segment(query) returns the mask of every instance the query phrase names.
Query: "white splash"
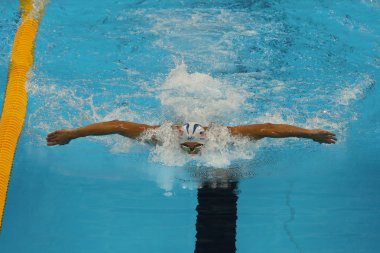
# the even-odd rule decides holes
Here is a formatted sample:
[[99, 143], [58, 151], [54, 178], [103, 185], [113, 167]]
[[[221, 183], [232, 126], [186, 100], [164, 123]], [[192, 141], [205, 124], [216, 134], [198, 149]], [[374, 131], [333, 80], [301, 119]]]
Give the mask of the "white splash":
[[218, 168], [226, 168], [230, 165], [232, 161], [236, 160], [245, 159], [253, 159], [254, 157], [255, 144], [247, 138], [240, 137], [231, 135], [227, 127], [213, 124], [209, 128], [207, 132], [207, 141], [204, 147], [200, 156], [200, 160], [199, 164], [202, 165]]
[[176, 68], [171, 71], [160, 89], [161, 93], [158, 97], [162, 105], [169, 115], [174, 115], [176, 120], [182, 122], [195, 121], [204, 124], [215, 121], [218, 122], [225, 122], [230, 120], [231, 116], [240, 112], [245, 100], [244, 92], [240, 89], [227, 84], [206, 74], [200, 73], [189, 73], [185, 64], [182, 62], [176, 66]]
[[155, 129], [151, 129], [145, 132], [141, 139], [143, 141], [148, 142], [153, 139], [157, 140], [158, 144], [153, 147], [151, 153], [151, 160], [169, 166], [182, 166], [191, 161], [195, 161], [198, 166], [206, 166], [218, 168], [226, 168], [230, 165], [232, 161], [242, 159], [252, 159], [254, 156], [254, 143], [247, 138], [244, 138], [231, 135], [227, 127], [213, 124], [207, 129], [207, 140], [200, 154], [193, 156], [190, 155], [180, 149], [180, 143], [177, 132], [171, 123], [165, 123], [160, 127]]
[[152, 27], [146, 31], [152, 34], [157, 35], [153, 44], [168, 51], [177, 56], [182, 56], [186, 58], [206, 65], [222, 71], [231, 68], [235, 68], [233, 62], [237, 61], [239, 57], [238, 51], [241, 46], [235, 43], [235, 39], [240, 36], [249, 37], [256, 37], [259, 33], [260, 26], [251, 11], [247, 10], [243, 10], [239, 11], [235, 10], [217, 8], [211, 7], [203, 9], [195, 8], [190, 9], [184, 8], [172, 9], [174, 8], [155, 10], [153, 13], [148, 10], [139, 10], [129, 15], [143, 15], [145, 19], [152, 23]]
[[49, 2], [49, 0], [32, 0], [32, 5], [33, 7], [29, 14], [30, 17], [34, 19], [40, 19], [43, 11], [45, 7]]
[[[45, 77], [35, 78], [34, 73], [30, 71], [27, 86], [27, 90], [30, 96], [30, 101], [31, 106], [36, 107], [28, 116], [27, 125], [27, 132], [31, 133], [31, 138], [35, 138], [40, 144], [44, 145], [46, 141], [45, 138], [46, 134], [55, 130], [69, 128], [74, 128], [93, 123], [115, 120], [116, 119], [120, 120], [135, 121], [139, 116], [127, 106], [122, 106], [111, 108], [109, 103], [97, 104], [94, 100], [95, 94], [88, 96], [82, 95], [80, 89], [68, 87], [61, 85], [55, 81]], [[99, 137], [89, 137], [93, 140], [99, 141], [110, 147], [112, 152], [127, 152], [134, 142], [132, 140], [119, 136], [103, 136]]]
[[179, 141], [178, 134], [173, 128], [173, 124], [167, 122], [162, 124], [159, 128], [147, 130], [141, 138], [142, 141], [149, 142], [153, 139], [156, 139], [158, 143], [151, 151], [151, 157], [152, 161], [161, 163], [170, 166], [179, 166], [183, 165], [190, 160], [188, 156], [184, 155], [182, 150], [180, 149], [180, 145]]
[[346, 105], [347, 106], [352, 102], [363, 97], [364, 96], [366, 91], [372, 87], [375, 83], [375, 81], [370, 75], [366, 74], [361, 78], [361, 80], [354, 84], [349, 87], [347, 87], [340, 91], [337, 102], [342, 105]]
[[362, 0], [362, 4], [363, 3], [372, 7], [379, 8], [380, 6], [380, 1], [376, 0]]

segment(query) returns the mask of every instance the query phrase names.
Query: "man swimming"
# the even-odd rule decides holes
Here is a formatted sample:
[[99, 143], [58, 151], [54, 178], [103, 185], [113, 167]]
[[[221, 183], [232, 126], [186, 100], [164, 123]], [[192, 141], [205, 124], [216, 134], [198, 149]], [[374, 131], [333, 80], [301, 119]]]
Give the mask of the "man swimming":
[[[61, 129], [48, 134], [46, 139], [49, 146], [58, 145], [63, 145], [67, 144], [72, 140], [80, 137], [118, 134], [133, 139], [137, 139], [146, 131], [150, 129], [155, 129], [160, 127], [160, 125], [149, 125], [125, 121], [113, 120], [114, 121], [102, 122], [88, 125], [83, 127], [72, 129]], [[263, 124], [257, 124], [234, 126], [227, 126], [231, 135], [238, 136], [247, 137], [253, 140], [258, 140], [266, 137], [275, 138], [283, 138], [294, 137], [310, 139], [318, 143], [335, 144], [337, 140], [335, 133], [320, 129], [308, 129], [286, 124], [276, 124], [267, 123]], [[207, 138], [207, 131], [208, 127], [203, 127], [199, 124], [194, 122], [189, 122], [182, 126], [178, 125], [173, 125], [173, 131], [178, 131], [179, 147], [188, 153], [194, 155], [199, 153], [206, 142]]]

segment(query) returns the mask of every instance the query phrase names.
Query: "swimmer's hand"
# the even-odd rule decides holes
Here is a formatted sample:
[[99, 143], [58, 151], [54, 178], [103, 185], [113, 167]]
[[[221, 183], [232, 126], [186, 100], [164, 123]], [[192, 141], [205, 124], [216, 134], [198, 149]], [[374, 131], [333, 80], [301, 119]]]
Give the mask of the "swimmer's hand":
[[73, 131], [74, 130], [68, 129], [61, 129], [48, 134], [47, 138], [46, 138], [48, 147], [49, 146], [60, 145], [64, 145], [69, 143], [71, 140], [75, 138]]
[[308, 137], [318, 143], [335, 144], [337, 140], [337, 139], [335, 134], [331, 132], [325, 130], [319, 129], [315, 129], [313, 130], [309, 130], [310, 132], [310, 137]]

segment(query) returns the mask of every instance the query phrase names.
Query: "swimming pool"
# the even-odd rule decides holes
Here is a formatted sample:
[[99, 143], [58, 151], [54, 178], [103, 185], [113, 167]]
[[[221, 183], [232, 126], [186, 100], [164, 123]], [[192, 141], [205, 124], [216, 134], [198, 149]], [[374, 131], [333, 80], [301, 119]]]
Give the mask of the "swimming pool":
[[[29, 96], [28, 113], [14, 162], [0, 240], [1, 252], [194, 252], [202, 241], [201, 225], [214, 217], [199, 215], [219, 193], [230, 212], [231, 233], [236, 235], [236, 252], [378, 252], [380, 247], [380, 200], [379, 120], [380, 40], [380, 3], [376, 1], [212, 1], [92, 1], [88, 3], [71, 0], [52, 1], [46, 6], [36, 41], [35, 60], [28, 86]], [[76, 140], [66, 146], [46, 148], [44, 138], [48, 131], [110, 119], [130, 120], [154, 124], [189, 120], [230, 125], [265, 122], [297, 124], [306, 127], [326, 128], [338, 134], [339, 142], [333, 146], [321, 145], [305, 140], [268, 140], [222, 149], [194, 160], [187, 157], [118, 137], [103, 137]], [[7, 0], [1, 2], [1, 28], [0, 95], [1, 106], [7, 78], [10, 51], [20, 18], [18, 2]], [[217, 180], [220, 173], [232, 176], [236, 184], [208, 189], [207, 182]], [[207, 185], [201, 191], [197, 189], [200, 182]]]

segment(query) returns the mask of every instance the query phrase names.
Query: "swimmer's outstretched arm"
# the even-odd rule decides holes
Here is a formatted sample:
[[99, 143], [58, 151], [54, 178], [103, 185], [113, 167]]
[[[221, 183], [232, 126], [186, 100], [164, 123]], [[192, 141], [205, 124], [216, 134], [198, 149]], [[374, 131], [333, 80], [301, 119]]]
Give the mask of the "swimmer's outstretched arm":
[[307, 129], [295, 126], [284, 124], [276, 124], [266, 123], [264, 124], [259, 124], [245, 125], [232, 127], [228, 127], [230, 130], [232, 135], [238, 135], [247, 136], [253, 139], [260, 139], [265, 137], [278, 138], [296, 137], [301, 138], [308, 138], [320, 143], [335, 144], [337, 139], [335, 134], [331, 132], [325, 130], [319, 129]]
[[47, 139], [47, 145], [51, 146], [56, 145], [63, 145], [68, 144], [72, 140], [80, 137], [119, 134], [134, 139], [140, 136], [142, 132], [148, 129], [160, 127], [158, 126], [153, 126], [131, 122], [115, 120], [112, 121], [102, 122], [88, 125], [83, 127], [72, 129], [64, 129], [58, 130], [48, 134]]

